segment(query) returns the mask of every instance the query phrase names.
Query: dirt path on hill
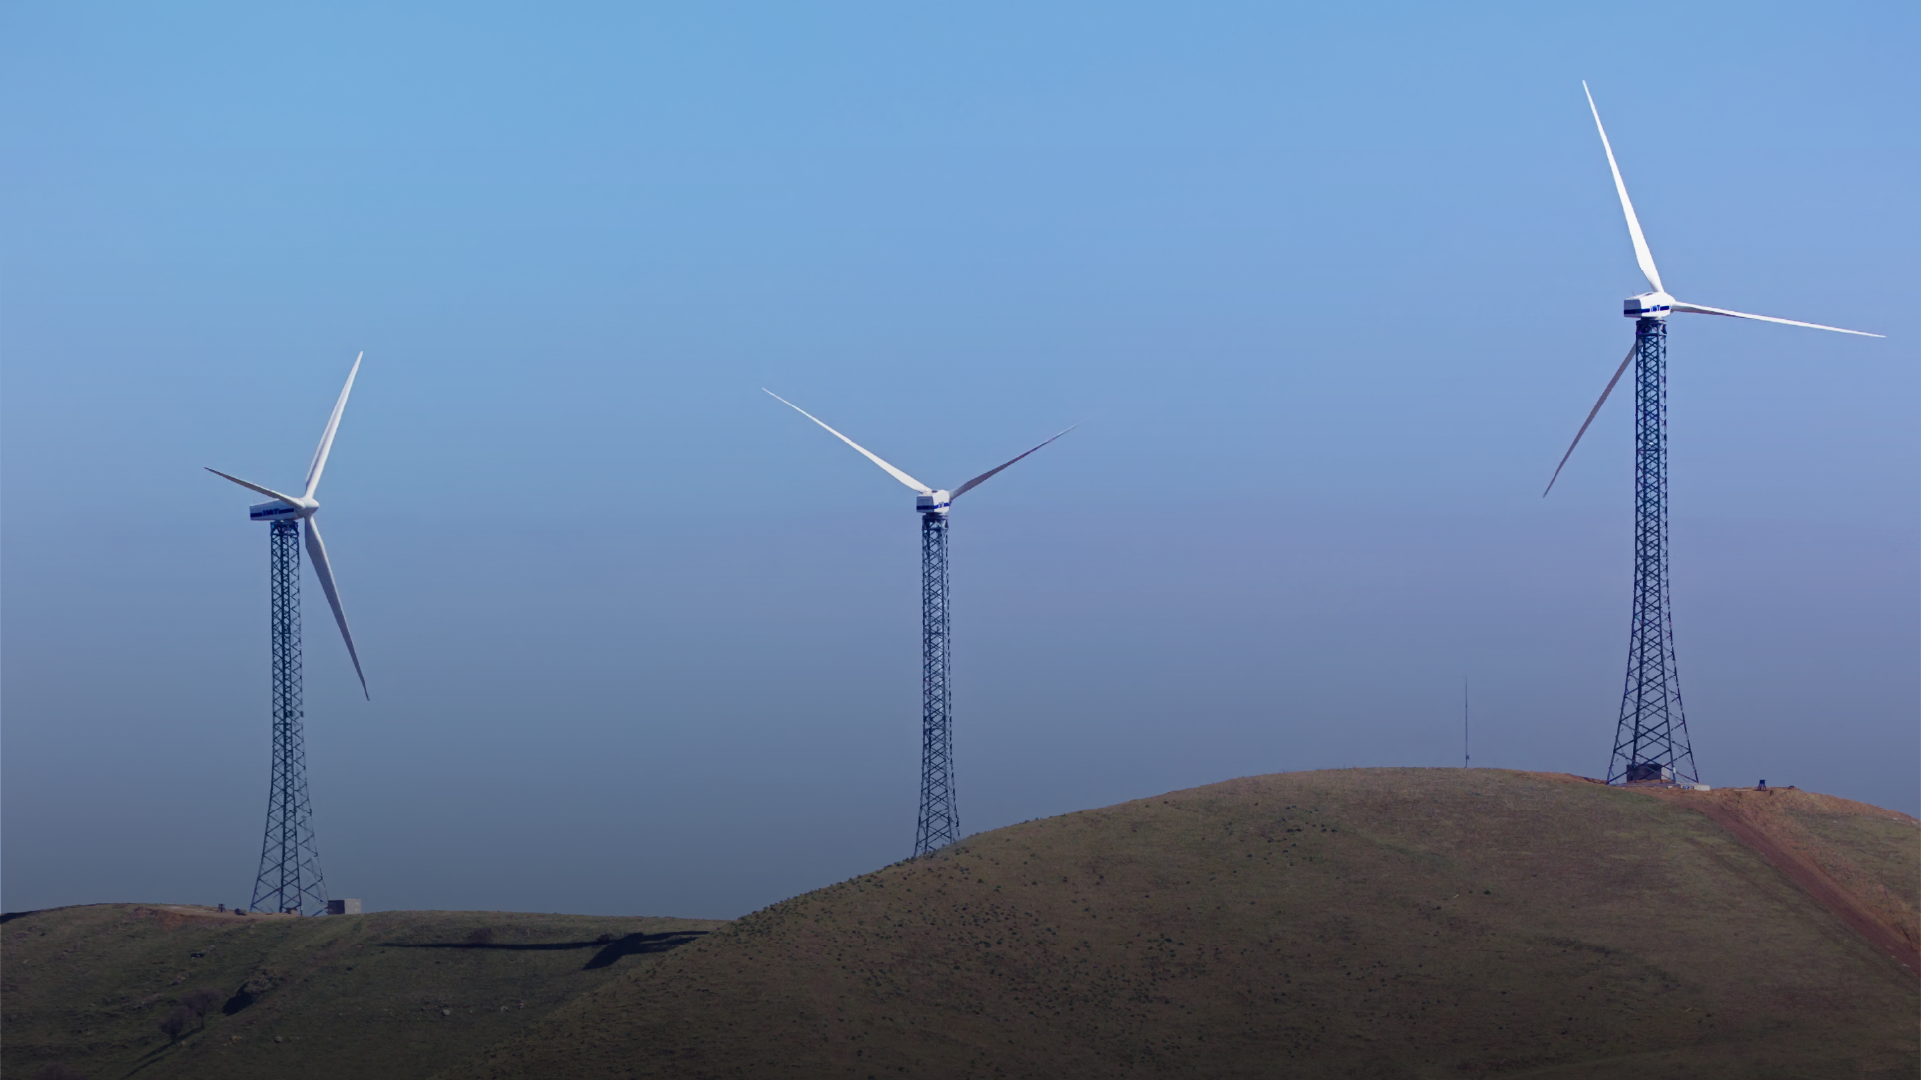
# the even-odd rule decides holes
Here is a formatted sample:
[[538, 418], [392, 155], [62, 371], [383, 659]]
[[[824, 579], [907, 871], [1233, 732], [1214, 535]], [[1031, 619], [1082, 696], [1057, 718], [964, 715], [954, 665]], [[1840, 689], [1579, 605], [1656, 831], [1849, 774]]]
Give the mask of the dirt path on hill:
[[[1749, 806], [1758, 796], [1771, 802], [1775, 794], [1784, 799], [1811, 798], [1810, 794], [1786, 789], [1775, 792], [1753, 792], [1742, 789], [1702, 793], [1685, 790], [1646, 789], [1644, 793], [1704, 814], [1763, 857], [1842, 922], [1915, 975], [1921, 975], [1921, 955], [1912, 928], [1902, 924], [1913, 920], [1868, 901], [1818, 862], [1815, 853], [1822, 845], [1792, 822], [1783, 811], [1765, 803]], [[1839, 858], [1838, 853], [1824, 852], [1830, 862]]]

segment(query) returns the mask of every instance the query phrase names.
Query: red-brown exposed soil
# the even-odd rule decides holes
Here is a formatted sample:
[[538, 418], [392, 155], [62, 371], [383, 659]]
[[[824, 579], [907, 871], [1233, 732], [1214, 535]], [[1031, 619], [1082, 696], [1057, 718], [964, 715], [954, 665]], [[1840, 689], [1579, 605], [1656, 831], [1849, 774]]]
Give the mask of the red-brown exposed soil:
[[1921, 975], [1921, 913], [1833, 844], [1824, 842], [1800, 818], [1843, 815], [1905, 821], [1921, 828], [1921, 821], [1897, 812], [1844, 799], [1793, 789], [1723, 789], [1707, 792], [1684, 789], [1647, 788], [1644, 793], [1705, 814], [1762, 857], [1848, 927], [1914, 974]]

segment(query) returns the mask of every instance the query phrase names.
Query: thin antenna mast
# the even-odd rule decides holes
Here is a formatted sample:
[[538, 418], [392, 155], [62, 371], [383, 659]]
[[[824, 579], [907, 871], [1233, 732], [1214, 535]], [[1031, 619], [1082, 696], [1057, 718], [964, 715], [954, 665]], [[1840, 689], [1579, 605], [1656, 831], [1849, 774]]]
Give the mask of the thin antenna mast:
[[1463, 683], [1463, 723], [1464, 769], [1469, 767], [1471, 759], [1469, 737], [1468, 679], [1464, 676]]

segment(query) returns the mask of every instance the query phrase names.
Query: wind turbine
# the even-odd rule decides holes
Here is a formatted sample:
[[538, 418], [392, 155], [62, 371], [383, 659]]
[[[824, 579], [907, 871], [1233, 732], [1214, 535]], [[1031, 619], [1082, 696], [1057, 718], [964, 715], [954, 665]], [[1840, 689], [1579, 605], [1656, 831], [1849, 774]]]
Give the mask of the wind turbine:
[[1638, 265], [1652, 290], [1627, 298], [1623, 315], [1636, 320], [1634, 343], [1586, 418], [1543, 493], [1543, 498], [1631, 361], [1636, 367], [1635, 575], [1628, 670], [1607, 783], [1698, 782], [1681, 703], [1673, 641], [1669, 585], [1665, 378], [1667, 317], [1673, 313], [1718, 315], [1870, 337], [1882, 335], [1683, 302], [1666, 293], [1586, 82], [1582, 84], [1602, 142]]
[[300, 496], [287, 495], [213, 469], [207, 470], [270, 499], [249, 508], [250, 520], [270, 522], [270, 632], [272, 656], [273, 751], [266, 833], [250, 909], [316, 915], [326, 910], [327, 896], [314, 843], [304, 755], [299, 580], [299, 535], [304, 521], [305, 545], [366, 696], [370, 698], [315, 516], [320, 505], [314, 498], [364, 352], [357, 356], [322, 434]]
[[916, 858], [959, 839], [952, 744], [952, 721], [949, 670], [949, 582], [947, 552], [948, 516], [952, 501], [1073, 429], [1067, 429], [994, 468], [963, 483], [951, 492], [933, 489], [890, 464], [798, 406], [763, 388], [770, 396], [796, 410], [883, 469], [886, 473], [916, 492], [916, 509], [921, 517], [923, 636], [923, 750], [920, 803], [914, 850]]

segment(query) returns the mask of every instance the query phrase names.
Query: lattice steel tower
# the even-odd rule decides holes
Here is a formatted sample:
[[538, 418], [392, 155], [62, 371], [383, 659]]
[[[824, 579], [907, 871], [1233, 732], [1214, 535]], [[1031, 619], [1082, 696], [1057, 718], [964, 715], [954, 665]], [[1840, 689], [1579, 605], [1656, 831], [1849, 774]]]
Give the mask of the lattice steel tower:
[[321, 914], [326, 910], [327, 895], [315, 848], [304, 751], [300, 582], [302, 537], [315, 574], [325, 594], [365, 694], [367, 688], [315, 516], [321, 504], [314, 498], [362, 358], [357, 357], [334, 407], [309, 468], [303, 494], [294, 497], [212, 469], [207, 470], [270, 498], [249, 508], [250, 520], [270, 524], [270, 629], [273, 726], [270, 784], [266, 830], [250, 908], [257, 911]]
[[1608, 782], [1678, 781], [1693, 784], [1698, 782], [1681, 700], [1672, 629], [1668, 559], [1667, 462], [1665, 394], [1666, 322], [1660, 318], [1637, 319], [1634, 354], [1636, 419], [1634, 586], [1628, 667]]
[[955, 787], [951, 697], [948, 547], [948, 517], [953, 501], [1004, 469], [1072, 430], [1068, 429], [950, 491], [932, 489], [856, 443], [817, 418], [768, 390], [769, 394], [817, 424], [916, 492], [916, 511], [921, 517], [923, 645], [922, 691], [923, 698], [920, 802], [913, 855], [917, 857], [960, 839]]
[[948, 518], [944, 512], [922, 514], [923, 703], [923, 739], [919, 813], [914, 850], [916, 857], [955, 841], [960, 837], [954, 775], [951, 704], [949, 677], [949, 629]]
[[272, 658], [273, 739], [271, 776], [265, 836], [250, 910], [323, 914], [328, 898], [314, 842], [304, 754], [301, 651], [299, 527], [295, 521], [273, 521], [270, 533], [270, 631]]
[[1590, 93], [1587, 100], [1602, 142], [1638, 266], [1652, 290], [1626, 298], [1622, 314], [1635, 320], [1635, 342], [1586, 418], [1551, 479], [1545, 495], [1630, 363], [1635, 365], [1636, 432], [1635, 557], [1634, 590], [1628, 669], [1608, 776], [1609, 784], [1652, 782], [1699, 782], [1680, 697], [1670, 611], [1665, 393], [1666, 323], [1672, 313], [1705, 314], [1769, 322], [1871, 337], [1879, 335], [1683, 302], [1666, 292]]

